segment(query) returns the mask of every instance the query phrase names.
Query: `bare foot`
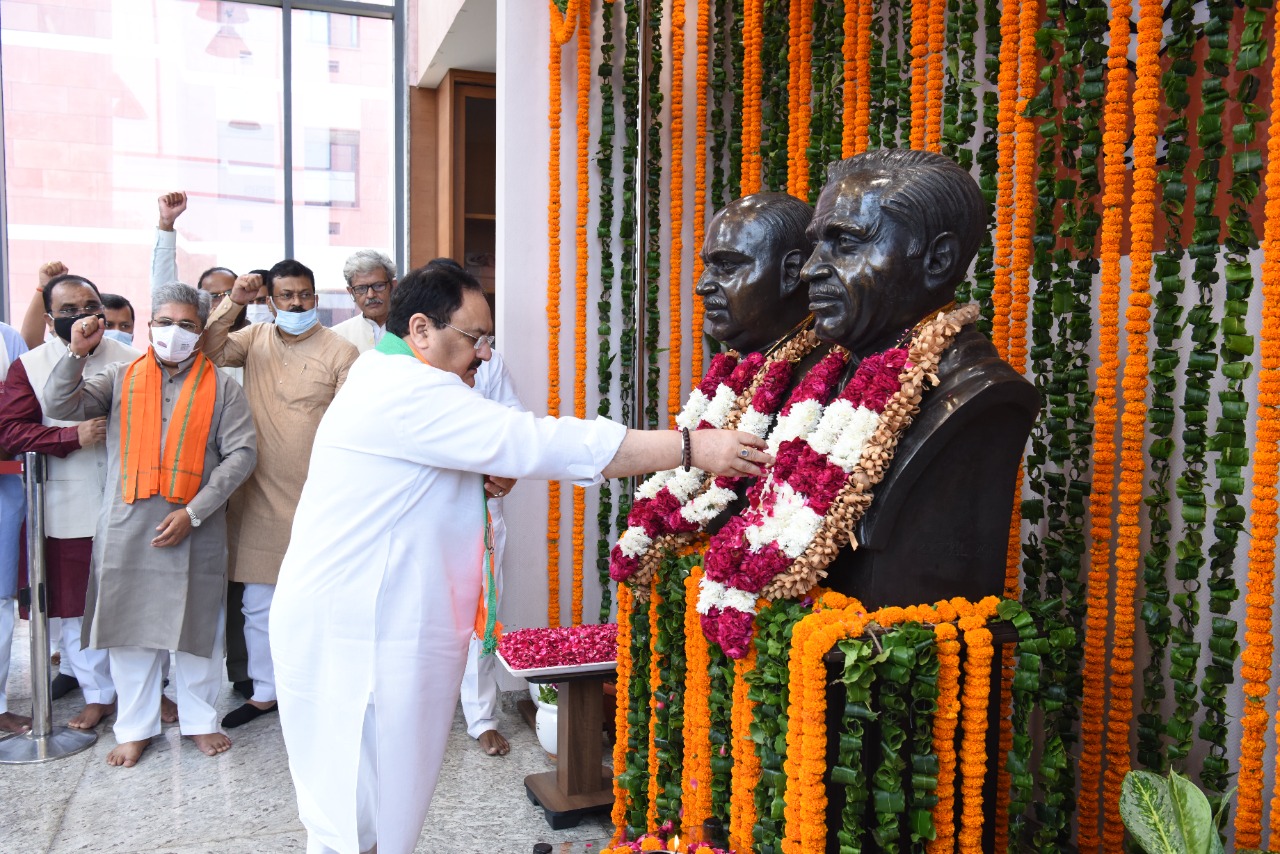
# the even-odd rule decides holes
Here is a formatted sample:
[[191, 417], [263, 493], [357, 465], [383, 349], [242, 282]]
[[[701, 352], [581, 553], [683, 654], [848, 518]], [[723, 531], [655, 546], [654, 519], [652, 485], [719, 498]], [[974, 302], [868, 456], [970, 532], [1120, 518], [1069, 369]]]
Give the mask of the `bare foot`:
[[162, 694], [160, 702], [160, 712], [162, 723], [173, 723], [179, 721], [179, 716], [177, 704], [173, 700]]
[[0, 732], [17, 734], [25, 732], [29, 730], [31, 725], [31, 718], [8, 712], [0, 714]]
[[494, 756], [507, 755], [510, 748], [509, 744], [505, 738], [496, 730], [488, 730], [478, 737], [479, 746], [484, 750], [487, 755]]
[[227, 736], [220, 732], [188, 736], [202, 752], [209, 756], [213, 756], [226, 751], [231, 747], [232, 742]]
[[116, 748], [109, 752], [107, 759], [108, 764], [117, 767], [134, 767], [149, 743], [148, 739], [118, 744]]
[[109, 704], [93, 703], [86, 704], [82, 711], [68, 722], [68, 726], [72, 728], [86, 730], [95, 728], [101, 720], [114, 712], [116, 704], [113, 702]]

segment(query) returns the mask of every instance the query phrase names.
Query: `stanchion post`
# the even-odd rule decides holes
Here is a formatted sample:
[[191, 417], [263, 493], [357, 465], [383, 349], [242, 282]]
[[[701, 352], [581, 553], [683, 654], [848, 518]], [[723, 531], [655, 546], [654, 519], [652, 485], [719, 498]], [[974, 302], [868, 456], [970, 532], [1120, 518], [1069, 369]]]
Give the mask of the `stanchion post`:
[[27, 534], [26, 538], [29, 596], [30, 665], [32, 684], [32, 726], [29, 732], [0, 741], [0, 764], [26, 764], [46, 762], [82, 751], [97, 742], [97, 732], [76, 730], [64, 726], [54, 727], [52, 723], [51, 670], [48, 631], [48, 601], [46, 580], [44, 490], [46, 478], [45, 456], [39, 453], [28, 452], [23, 455], [23, 472], [27, 509]]

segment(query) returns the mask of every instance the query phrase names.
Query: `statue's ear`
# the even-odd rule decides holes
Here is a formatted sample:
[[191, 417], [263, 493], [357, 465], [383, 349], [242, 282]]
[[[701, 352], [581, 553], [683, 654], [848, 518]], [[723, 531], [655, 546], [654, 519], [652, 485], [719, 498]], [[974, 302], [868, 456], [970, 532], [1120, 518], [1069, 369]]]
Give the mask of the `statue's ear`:
[[793, 249], [783, 257], [780, 281], [781, 297], [786, 299], [794, 295], [801, 284], [800, 274], [807, 257], [801, 250]]
[[954, 282], [959, 271], [955, 269], [960, 259], [960, 240], [953, 232], [945, 231], [935, 236], [926, 249], [923, 260], [926, 288], [935, 289]]

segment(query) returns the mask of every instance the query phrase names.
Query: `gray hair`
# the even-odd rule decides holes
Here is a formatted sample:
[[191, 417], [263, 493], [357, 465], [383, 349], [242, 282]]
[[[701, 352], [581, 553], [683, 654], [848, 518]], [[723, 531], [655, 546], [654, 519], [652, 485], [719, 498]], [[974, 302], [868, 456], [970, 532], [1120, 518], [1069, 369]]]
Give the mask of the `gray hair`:
[[178, 282], [172, 282], [154, 288], [152, 292], [151, 307], [151, 312], [154, 317], [162, 306], [170, 304], [177, 304], [194, 306], [202, 326], [206, 324], [212, 307], [212, 298], [209, 292], [197, 289], [189, 285]]
[[382, 269], [386, 274], [389, 282], [396, 279], [396, 269], [394, 264], [388, 256], [376, 250], [364, 249], [354, 252], [346, 261], [343, 268], [343, 274], [348, 286], [352, 284], [354, 277], [371, 273], [378, 269]]

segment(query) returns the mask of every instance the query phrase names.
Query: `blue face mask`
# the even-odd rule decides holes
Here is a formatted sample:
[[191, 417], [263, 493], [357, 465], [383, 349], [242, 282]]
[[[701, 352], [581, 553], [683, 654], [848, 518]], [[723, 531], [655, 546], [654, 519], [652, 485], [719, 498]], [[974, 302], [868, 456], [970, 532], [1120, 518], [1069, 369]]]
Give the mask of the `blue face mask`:
[[133, 337], [132, 333], [117, 329], [111, 329], [104, 332], [104, 337], [109, 338], [127, 346], [132, 346], [133, 341]]
[[284, 311], [277, 308], [276, 319], [276, 326], [283, 332], [294, 335], [299, 335], [308, 330], [318, 322], [318, 312], [316, 308], [300, 312]]

